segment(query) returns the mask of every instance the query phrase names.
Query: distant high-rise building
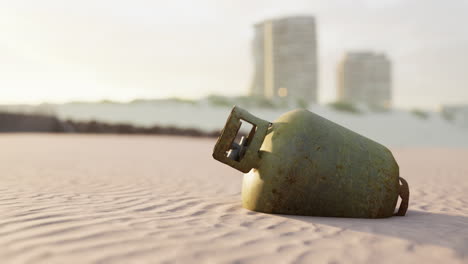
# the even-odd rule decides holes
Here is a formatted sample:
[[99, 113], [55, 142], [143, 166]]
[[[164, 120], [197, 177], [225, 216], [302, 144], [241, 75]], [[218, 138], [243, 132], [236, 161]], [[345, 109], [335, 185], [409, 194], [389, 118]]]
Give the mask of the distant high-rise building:
[[283, 98], [301, 99], [308, 103], [317, 101], [317, 49], [315, 19], [310, 16], [296, 16], [283, 18], [267, 20], [255, 25], [255, 36], [253, 42], [253, 55], [255, 63], [255, 72], [251, 89], [251, 95], [260, 96], [270, 99]]
[[337, 93], [339, 101], [362, 104], [370, 106], [389, 107], [391, 106], [392, 93], [391, 64], [389, 60], [384, 54], [380, 54], [369, 52], [353, 52], [347, 54], [338, 66], [337, 79]]

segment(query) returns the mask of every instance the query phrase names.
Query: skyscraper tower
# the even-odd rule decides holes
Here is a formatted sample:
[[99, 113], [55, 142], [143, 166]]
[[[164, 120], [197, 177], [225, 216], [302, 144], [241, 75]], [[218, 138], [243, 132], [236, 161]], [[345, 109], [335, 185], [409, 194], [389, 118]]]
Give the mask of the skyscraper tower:
[[387, 57], [383, 54], [379, 54], [370, 52], [352, 52], [345, 55], [338, 67], [337, 77], [337, 93], [339, 101], [362, 104], [370, 106], [387, 107], [391, 107], [391, 89], [392, 85], [391, 74], [391, 63]]
[[253, 54], [255, 65], [255, 71], [251, 89], [251, 94], [255, 96], [259, 96], [271, 99], [284, 98], [299, 99], [309, 103], [317, 101], [317, 48], [315, 18], [311, 16], [296, 16], [283, 18], [267, 20], [255, 25], [255, 36], [253, 42]]

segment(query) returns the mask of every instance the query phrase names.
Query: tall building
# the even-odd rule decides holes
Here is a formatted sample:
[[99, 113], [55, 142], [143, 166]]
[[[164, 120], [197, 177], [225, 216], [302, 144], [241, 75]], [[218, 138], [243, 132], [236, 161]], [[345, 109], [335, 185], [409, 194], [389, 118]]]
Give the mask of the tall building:
[[362, 104], [370, 106], [389, 107], [391, 106], [392, 93], [391, 92], [392, 87], [391, 70], [391, 63], [387, 57], [383, 54], [379, 54], [370, 52], [353, 52], [347, 54], [338, 66], [337, 79], [337, 93], [339, 101]]
[[255, 71], [251, 91], [252, 95], [264, 97], [270, 99], [284, 98], [301, 99], [308, 103], [317, 101], [317, 52], [316, 29], [314, 17], [308, 16], [296, 16], [283, 18], [267, 20], [255, 25], [255, 36], [253, 42], [253, 54], [255, 65]]

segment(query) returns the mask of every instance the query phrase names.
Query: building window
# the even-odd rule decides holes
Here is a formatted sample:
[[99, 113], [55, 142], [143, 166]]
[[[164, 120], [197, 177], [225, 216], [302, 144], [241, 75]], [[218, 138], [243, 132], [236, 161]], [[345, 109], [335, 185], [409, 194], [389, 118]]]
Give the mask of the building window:
[[286, 97], [288, 94], [288, 89], [286, 88], [279, 88], [278, 92], [278, 96], [281, 97]]

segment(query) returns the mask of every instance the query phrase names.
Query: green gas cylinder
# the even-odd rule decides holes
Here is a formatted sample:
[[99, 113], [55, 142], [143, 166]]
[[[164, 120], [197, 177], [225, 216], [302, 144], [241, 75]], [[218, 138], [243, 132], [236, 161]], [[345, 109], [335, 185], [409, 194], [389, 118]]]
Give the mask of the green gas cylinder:
[[[405, 215], [408, 205], [409, 191], [407, 182], [399, 176], [399, 168], [391, 152], [384, 146], [307, 110], [296, 110], [285, 113], [272, 123], [261, 119], [238, 107], [234, 107], [214, 148], [213, 158], [245, 173], [242, 188], [242, 207], [258, 212], [295, 215], [341, 217], [376, 218], [389, 217], [393, 215]], [[253, 125], [249, 134], [238, 142], [234, 142], [243, 120]], [[399, 194], [402, 200], [398, 212], [394, 213]]]

